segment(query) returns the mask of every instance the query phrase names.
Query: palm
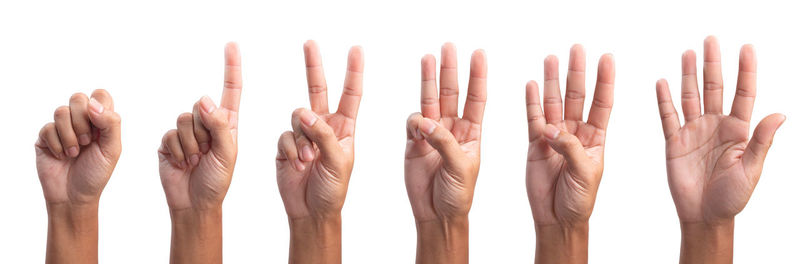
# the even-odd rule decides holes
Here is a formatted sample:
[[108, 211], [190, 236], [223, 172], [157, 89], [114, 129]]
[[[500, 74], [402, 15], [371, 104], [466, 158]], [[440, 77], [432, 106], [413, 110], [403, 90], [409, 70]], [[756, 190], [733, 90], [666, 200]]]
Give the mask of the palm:
[[705, 42], [704, 94], [703, 94], [704, 114], [701, 114], [700, 97], [697, 84], [695, 54], [690, 50], [683, 55], [682, 110], [686, 122], [682, 127], [672, 101], [667, 82], [661, 79], [657, 84], [657, 94], [666, 144], [666, 153], [668, 181], [680, 220], [684, 222], [701, 222], [712, 223], [732, 218], [745, 207], [759, 179], [765, 158], [775, 132], [785, 119], [781, 114], [773, 114], [761, 121], [754, 131], [752, 140], [748, 140], [748, 135], [756, 88], [756, 65], [755, 56], [752, 46], [746, 45], [742, 47], [740, 55], [738, 84], [730, 115], [722, 115], [722, 82], [719, 47], [715, 38], [709, 37]]
[[50, 202], [64, 202], [68, 201], [82, 203], [93, 201], [100, 195], [114, 168], [116, 163], [116, 159], [112, 157], [106, 157], [101, 151], [97, 142], [93, 142], [88, 145], [83, 146], [79, 156], [73, 159], [58, 159], [52, 156], [47, 150], [40, 147], [36, 148], [37, 159], [36, 160], [39, 176], [43, 183], [45, 197]]
[[[461, 215], [468, 213], [471, 203], [473, 189], [470, 184], [463, 184], [456, 180], [464, 177], [466, 175], [453, 175], [476, 170], [480, 160], [480, 135], [481, 129], [480, 124], [457, 118], [443, 118], [440, 122], [447, 127], [459, 143], [469, 160], [463, 164], [446, 164], [439, 153], [426, 140], [408, 140], [405, 159], [406, 175], [409, 197], [417, 205], [413, 207], [415, 216], [421, 220], [433, 219], [438, 216]], [[466, 165], [472, 168], [464, 168], [458, 167]]]
[[583, 186], [597, 186], [594, 170], [602, 171], [603, 161], [605, 131], [580, 121], [567, 120], [554, 124], [560, 129], [577, 136], [584, 148], [591, 163], [578, 166], [572, 166], [568, 164], [564, 156], [557, 153], [541, 135], [529, 143], [527, 178], [529, 182], [528, 187], [540, 209], [534, 211], [536, 219], [541, 223], [554, 223], [564, 221], [587, 220], [592, 212], [594, 198]]
[[714, 115], [705, 115], [686, 125], [671, 137], [667, 139], [666, 148], [667, 165], [670, 185], [675, 189], [675, 196], [681, 218], [685, 220], [695, 221], [705, 219], [730, 218], [743, 209], [756, 183], [750, 181], [742, 163], [742, 157], [746, 149], [748, 136], [748, 122], [728, 116]]
[[[292, 197], [286, 200], [286, 209], [289, 217], [295, 218], [323, 214], [324, 212], [337, 211], [342, 209], [346, 194], [348, 179], [340, 180], [336, 169], [322, 164], [320, 159], [314, 159], [306, 170], [297, 170], [291, 166], [291, 160], [281, 158], [278, 162], [278, 175], [283, 175], [278, 180], [279, 189], [283, 190]], [[355, 124], [355, 120], [337, 113], [320, 115], [321, 120], [326, 122], [334, 131], [344, 154], [353, 161], [353, 136]], [[315, 150], [315, 158], [320, 156], [319, 150]], [[351, 167], [344, 176], [349, 178]]]

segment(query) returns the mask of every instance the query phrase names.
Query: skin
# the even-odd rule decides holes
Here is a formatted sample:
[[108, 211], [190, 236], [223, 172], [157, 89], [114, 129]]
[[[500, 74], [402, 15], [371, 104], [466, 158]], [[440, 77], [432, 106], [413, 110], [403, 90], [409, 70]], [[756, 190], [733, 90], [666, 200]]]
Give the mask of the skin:
[[120, 130], [120, 116], [114, 111], [113, 100], [106, 90], [95, 90], [90, 98], [79, 92], [70, 97], [69, 106], [61, 106], [55, 111], [53, 123], [46, 124], [41, 130], [35, 146], [37, 171], [43, 190], [48, 212], [48, 231], [46, 263], [97, 263], [98, 219], [98, 207], [100, 196], [114, 169], [121, 153]]
[[278, 143], [278, 153], [276, 158], [277, 182], [289, 221], [290, 231], [290, 242], [289, 263], [341, 263], [341, 214], [354, 161], [354, 136], [356, 119], [361, 98], [364, 62], [362, 47], [355, 46], [350, 49], [343, 91], [338, 109], [335, 113], [330, 113], [327, 100], [327, 87], [323, 71], [321, 57], [317, 44], [313, 41], [309, 41], [304, 44], [305, 61], [311, 109], [299, 108], [293, 112], [291, 122], [293, 130], [284, 132], [280, 137]]
[[527, 190], [536, 229], [536, 263], [586, 263], [588, 255], [588, 222], [592, 212], [602, 174], [606, 131], [612, 107], [615, 73], [614, 60], [610, 54], [603, 55], [599, 62], [595, 93], [587, 120], [582, 119], [585, 97], [585, 53], [582, 46], [575, 45], [571, 48], [565, 98], [563, 104], [559, 86], [558, 61], [555, 56], [548, 56], [544, 62], [544, 100], [540, 100], [537, 82], [531, 80], [526, 86], [526, 98], [529, 134], [529, 146], [526, 179]]
[[225, 49], [225, 72], [223, 93], [220, 107], [216, 107], [213, 101], [205, 95], [194, 106], [192, 113], [182, 113], [177, 120], [177, 129], [170, 130], [164, 135], [161, 146], [158, 151], [160, 176], [169, 207], [172, 222], [171, 263], [222, 263], [222, 204], [230, 184], [238, 152], [237, 140], [238, 112], [242, 86], [241, 69], [241, 61], [238, 48], [235, 43], [228, 43]]
[[703, 100], [704, 110], [702, 113], [696, 74], [695, 52], [689, 50], [683, 54], [682, 64], [683, 72], [681, 102], [685, 123], [681, 126], [677, 112], [673, 105], [667, 81], [662, 79], [657, 82], [657, 97], [666, 144], [666, 157], [668, 180], [682, 228], [681, 263], [732, 263], [734, 220], [735, 216], [744, 209], [759, 179], [767, 153], [777, 129], [787, 118], [781, 114], [772, 114], [763, 119], [755, 128], [752, 139], [748, 139], [749, 126], [756, 93], [756, 56], [752, 45], [744, 45], [740, 50], [739, 73], [735, 96], [730, 114], [725, 116], [722, 112], [723, 89], [719, 46], [717, 39], [712, 36], [705, 39]]
[[405, 182], [417, 228], [417, 263], [468, 263], [468, 214], [472, 204], [473, 194], [480, 166], [480, 146], [482, 121], [487, 95], [486, 89], [487, 67], [486, 56], [484, 50], [476, 50], [472, 55], [467, 98], [462, 117], [458, 116], [458, 89], [456, 50], [452, 43], [445, 43], [442, 48], [441, 78], [439, 84], [441, 88], [437, 96], [435, 60], [434, 55], [427, 55], [422, 58], [421, 105], [421, 113], [414, 113], [407, 119], [407, 142], [405, 158]]

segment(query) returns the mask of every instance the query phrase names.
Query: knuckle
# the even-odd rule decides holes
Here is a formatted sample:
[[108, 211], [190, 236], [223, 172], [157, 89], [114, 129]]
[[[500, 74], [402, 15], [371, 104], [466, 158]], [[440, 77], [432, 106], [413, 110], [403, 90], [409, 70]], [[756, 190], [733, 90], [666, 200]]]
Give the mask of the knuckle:
[[88, 99], [86, 95], [82, 93], [74, 93], [70, 98], [70, 103], [79, 103], [87, 101]]
[[193, 121], [193, 117], [192, 113], [183, 113], [179, 115], [176, 122], [178, 126], [192, 125]]
[[68, 117], [70, 114], [70, 110], [68, 106], [59, 106], [54, 112], [54, 118], [58, 119], [61, 118]]

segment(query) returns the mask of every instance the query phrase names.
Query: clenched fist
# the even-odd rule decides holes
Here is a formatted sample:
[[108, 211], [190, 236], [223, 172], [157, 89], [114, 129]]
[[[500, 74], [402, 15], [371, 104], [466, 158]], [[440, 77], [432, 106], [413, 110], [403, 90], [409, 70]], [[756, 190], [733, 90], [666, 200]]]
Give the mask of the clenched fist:
[[111, 96], [104, 90], [95, 90], [90, 98], [81, 93], [74, 94], [70, 99], [69, 106], [61, 106], [55, 112], [54, 122], [46, 124], [41, 130], [35, 146], [37, 170], [47, 205], [49, 219], [47, 253], [47, 263], [68, 263], [79, 262], [86, 263], [97, 262], [97, 212], [100, 196], [114, 169], [121, 153], [120, 130], [120, 116], [115, 112]]
[[229, 43], [225, 50], [225, 76], [221, 104], [218, 108], [209, 97], [205, 96], [194, 104], [193, 112], [181, 114], [177, 120], [177, 129], [170, 130], [164, 135], [161, 146], [158, 151], [160, 174], [173, 222], [173, 233], [172, 262], [189, 263], [221, 262], [221, 213], [223, 200], [229, 187], [237, 157], [237, 142], [238, 112], [242, 86], [241, 63], [238, 47], [233, 43]]
[[290, 223], [291, 234], [289, 263], [337, 263], [341, 261], [341, 210], [344, 203], [354, 159], [354, 134], [357, 115], [362, 93], [363, 56], [361, 47], [354, 47], [350, 49], [343, 90], [337, 111], [330, 114], [327, 99], [327, 86], [322, 67], [321, 56], [315, 41], [308, 41], [304, 46], [307, 79], [311, 110], [303, 108], [294, 111], [291, 120], [292, 130], [282, 134], [279, 140], [276, 162], [278, 185]]

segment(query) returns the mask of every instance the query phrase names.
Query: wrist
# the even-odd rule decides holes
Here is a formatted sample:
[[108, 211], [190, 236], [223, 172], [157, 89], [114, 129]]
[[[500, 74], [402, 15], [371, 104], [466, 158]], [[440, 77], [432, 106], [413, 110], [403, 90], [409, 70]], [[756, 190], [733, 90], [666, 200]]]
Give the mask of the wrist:
[[67, 202], [62, 203], [47, 203], [48, 224], [46, 263], [52, 263], [64, 262], [71, 263], [97, 263], [98, 219], [98, 207], [96, 203], [77, 205], [73, 205]]
[[341, 263], [341, 214], [335, 214], [322, 217], [306, 217], [292, 218], [289, 221], [290, 233], [290, 246], [289, 263]]
[[703, 222], [681, 222], [681, 233], [682, 237], [681, 244], [681, 263], [732, 263], [733, 247], [734, 223], [734, 219], [727, 219], [711, 223]]
[[468, 263], [469, 233], [469, 225], [468, 216], [463, 216], [441, 219], [422, 221], [417, 221], [416, 225], [417, 229], [417, 263]]
[[587, 263], [588, 259], [588, 240], [589, 226], [588, 221], [583, 222], [554, 224], [535, 224], [536, 234], [536, 263]]
[[171, 263], [222, 263], [222, 207], [213, 208], [198, 210], [192, 208], [177, 210], [170, 210], [172, 224], [171, 251]]

